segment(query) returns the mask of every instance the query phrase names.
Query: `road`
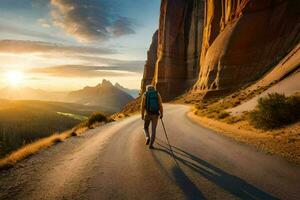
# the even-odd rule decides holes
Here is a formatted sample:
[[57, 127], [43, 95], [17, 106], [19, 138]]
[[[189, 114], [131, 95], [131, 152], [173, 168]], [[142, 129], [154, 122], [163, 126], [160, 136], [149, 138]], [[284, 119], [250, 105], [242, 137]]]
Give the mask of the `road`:
[[146, 149], [140, 116], [133, 116], [92, 130], [78, 137], [73, 137], [64, 142], [42, 151], [17, 164], [14, 168], [0, 172], [0, 199], [18, 200], [23, 199], [29, 200], [44, 199], [129, 199], [222, 199], [300, 199], [300, 171], [298, 166], [289, 163], [275, 156], [267, 155], [248, 146], [240, 144], [213, 131], [202, 127], [189, 120], [186, 115], [189, 107], [176, 105], [167, 105], [164, 120], [174, 152], [176, 161], [173, 159], [166, 143], [161, 124], [158, 127], [158, 139], [154, 150]]

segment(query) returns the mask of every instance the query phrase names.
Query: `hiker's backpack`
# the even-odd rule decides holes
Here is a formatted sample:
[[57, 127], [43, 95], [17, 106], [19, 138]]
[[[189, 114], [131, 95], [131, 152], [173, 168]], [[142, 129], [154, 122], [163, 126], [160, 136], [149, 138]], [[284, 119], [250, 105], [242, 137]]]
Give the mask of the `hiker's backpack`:
[[157, 91], [153, 90], [152, 91], [148, 91], [145, 93], [146, 99], [145, 105], [146, 107], [147, 112], [151, 114], [159, 114], [159, 104], [158, 95]]

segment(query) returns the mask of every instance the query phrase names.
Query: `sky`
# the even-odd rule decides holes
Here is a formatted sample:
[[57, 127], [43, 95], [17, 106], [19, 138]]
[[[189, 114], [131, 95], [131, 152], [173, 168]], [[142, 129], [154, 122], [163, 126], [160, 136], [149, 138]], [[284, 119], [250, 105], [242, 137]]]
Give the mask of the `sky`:
[[139, 89], [147, 53], [153, 34], [158, 26], [160, 0], [41, 0], [0, 0], [0, 89], [6, 87], [28, 87], [52, 91], [66, 91], [79, 89], [88, 85], [93, 86], [101, 82], [104, 77], [114, 83], [119, 82], [122, 86]]

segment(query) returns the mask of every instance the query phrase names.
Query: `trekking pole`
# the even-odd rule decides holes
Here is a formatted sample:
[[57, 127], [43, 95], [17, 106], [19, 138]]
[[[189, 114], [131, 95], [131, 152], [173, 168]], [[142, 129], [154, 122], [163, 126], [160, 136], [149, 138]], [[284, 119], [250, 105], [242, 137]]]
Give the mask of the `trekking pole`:
[[171, 152], [173, 158], [176, 164], [179, 166], [175, 157], [174, 153], [172, 149], [172, 145], [171, 147], [169, 140], [165, 127], [164, 123], [161, 117], [161, 121], [165, 135], [167, 142]]

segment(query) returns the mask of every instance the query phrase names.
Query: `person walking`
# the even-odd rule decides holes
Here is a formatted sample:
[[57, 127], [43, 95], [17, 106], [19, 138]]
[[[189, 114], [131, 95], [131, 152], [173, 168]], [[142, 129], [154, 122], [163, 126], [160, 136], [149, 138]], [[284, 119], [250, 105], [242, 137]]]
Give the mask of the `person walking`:
[[[144, 131], [146, 138], [146, 145], [149, 145], [149, 149], [153, 149], [153, 145], [155, 141], [157, 122], [158, 124], [158, 120], [159, 116], [162, 120], [163, 114], [163, 112], [162, 99], [159, 93], [155, 88], [153, 85], [150, 85], [146, 86], [146, 91], [142, 96], [141, 110], [142, 120], [144, 120]], [[151, 137], [149, 133], [149, 127], [151, 121], [151, 127], [152, 131], [151, 132]]]

